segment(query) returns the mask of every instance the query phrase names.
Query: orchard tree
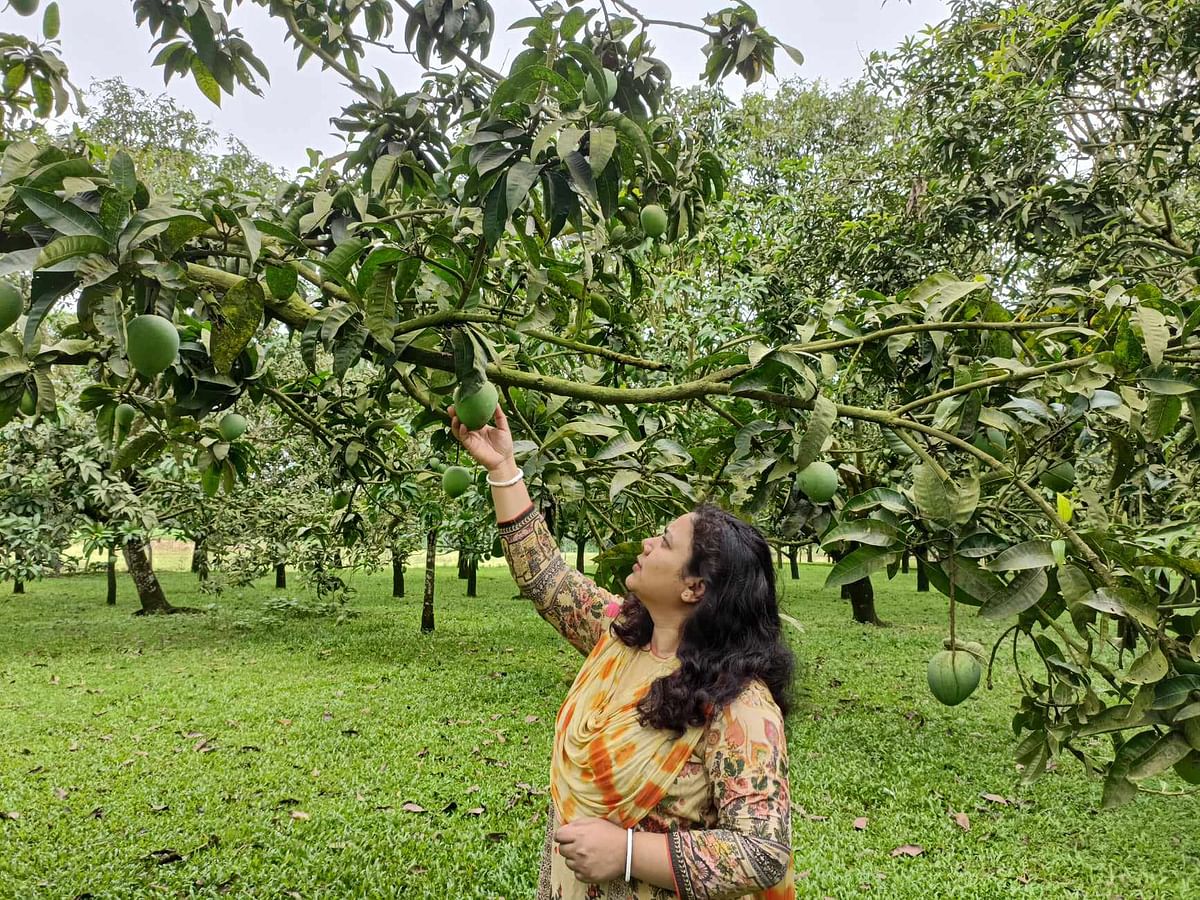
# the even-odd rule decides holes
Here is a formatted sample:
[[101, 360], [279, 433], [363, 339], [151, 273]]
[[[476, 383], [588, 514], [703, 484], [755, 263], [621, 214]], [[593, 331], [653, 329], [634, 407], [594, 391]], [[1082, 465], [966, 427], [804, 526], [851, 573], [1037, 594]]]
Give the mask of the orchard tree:
[[[855, 583], [921, 552], [932, 582], [950, 596], [949, 654], [931, 660], [930, 684], [946, 703], [961, 700], [979, 649], [957, 639], [955, 614], [964, 603], [1014, 623], [1004, 637], [1031, 642], [1046, 670], [1023, 678], [1019, 757], [1031, 779], [1064, 749], [1107, 773], [1106, 802], [1131, 798], [1139, 780], [1197, 760], [1200, 677], [1185, 670], [1200, 658], [1193, 618], [1197, 564], [1186, 541], [1168, 545], [1097, 490], [1093, 472], [1065, 468], [1075, 450], [1120, 437], [1131, 453], [1108, 481], [1121, 490], [1155, 436], [1194, 427], [1196, 293], [1175, 196], [1191, 197], [1199, 11], [1182, 1], [1112, 9], [1108, 3], [956, 4], [951, 21], [904, 47], [891, 79], [932, 121], [909, 164], [929, 167], [906, 205], [991, 259], [996, 246], [1020, 254], [1008, 277], [935, 274], [915, 284], [838, 289], [763, 327], [753, 302], [733, 296], [720, 321], [690, 316], [655, 288], [663, 245], [698, 245], [729, 180], [721, 158], [668, 103], [670, 71], [655, 57], [650, 32], [662, 26], [624, 3], [534, 5], [522, 50], [503, 73], [483, 62], [495, 23], [486, 0], [367, 0], [350, 9], [311, 0], [259, 0], [289, 33], [301, 64], [315, 60], [342, 78], [357, 97], [335, 121], [351, 147], [272, 199], [227, 195], [170, 205], [150, 191], [126, 152], [101, 161], [75, 147], [11, 140], [0, 157], [0, 275], [32, 274], [30, 290], [0, 339], [0, 419], [26, 405], [47, 416], [57, 404], [44, 388], [50, 368], [87, 364], [96, 380], [83, 394], [102, 431], [129, 400], [155, 425], [125, 444], [122, 460], [142, 467], [173, 447], [199, 450], [201, 476], [234, 483], [250, 462], [213, 434], [213, 419], [235, 402], [271, 405], [309, 430], [370, 499], [420, 475], [392, 452], [399, 433], [379, 426], [398, 394], [414, 404], [409, 434], [444, 424], [447, 401], [485, 423], [499, 391], [511, 408], [526, 477], [556, 497], [571, 492], [621, 537], [721, 489], [733, 452], [741, 454], [729, 499], [742, 507], [798, 487], [830, 520], [822, 539], [848, 550], [831, 570], [830, 586]], [[156, 37], [165, 74], [189, 74], [213, 99], [266, 77], [260, 62], [211, 1], [136, 0], [135, 13]], [[740, 4], [704, 18], [709, 80], [735, 71], [755, 81], [781, 47]], [[888, 482], [852, 496], [824, 457], [868, 432], [912, 451]], [[61, 69], [36, 66], [49, 50], [4, 55], [8, 119], [67, 100]], [[363, 51], [396, 28], [428, 73], [417, 91], [399, 91], [386, 73], [362, 74]], [[1103, 106], [1083, 144], [1100, 147], [1090, 169], [1059, 171], [1057, 119], [1073, 103]], [[281, 379], [264, 350], [278, 322], [297, 333], [308, 377]], [[68, 295], [78, 301], [78, 323], [55, 344], [41, 342], [46, 314]], [[684, 357], [654, 355], [668, 329], [699, 333]], [[624, 542], [608, 547], [599, 577], [612, 583], [633, 553]], [[703, 443], [728, 413], [740, 425], [716, 450]], [[1069, 247], [1081, 257], [1070, 267], [1025, 251]], [[951, 182], [938, 173], [966, 161], [970, 177]], [[1117, 735], [1111, 754], [1088, 738]], [[1170, 459], [1190, 460], [1192, 451], [1176, 442]], [[768, 283], [776, 304], [796, 302]]]

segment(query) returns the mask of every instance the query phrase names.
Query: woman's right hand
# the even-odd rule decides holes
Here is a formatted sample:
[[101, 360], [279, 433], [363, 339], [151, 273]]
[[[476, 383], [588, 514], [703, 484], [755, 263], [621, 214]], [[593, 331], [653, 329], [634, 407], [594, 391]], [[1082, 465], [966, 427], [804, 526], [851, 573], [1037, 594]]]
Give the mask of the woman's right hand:
[[507, 419], [498, 403], [494, 415], [494, 425], [485, 425], [479, 429], [471, 431], [457, 418], [454, 406], [449, 407], [452, 433], [471, 457], [481, 466], [490, 472], [494, 472], [506, 464], [513, 461], [514, 450], [512, 437]]

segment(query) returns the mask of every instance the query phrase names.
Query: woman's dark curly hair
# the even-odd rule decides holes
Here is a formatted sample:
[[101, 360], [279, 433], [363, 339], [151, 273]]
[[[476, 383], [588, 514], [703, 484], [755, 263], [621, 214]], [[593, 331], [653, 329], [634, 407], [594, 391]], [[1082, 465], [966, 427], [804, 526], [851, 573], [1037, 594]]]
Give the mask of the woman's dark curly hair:
[[[757, 529], [716, 506], [704, 502], [693, 510], [692, 554], [682, 570], [685, 577], [698, 577], [706, 587], [683, 629], [676, 654], [681, 664], [675, 672], [657, 680], [639, 703], [639, 720], [646, 726], [683, 732], [687, 727], [708, 725], [710, 717], [737, 697], [751, 679], [762, 679], [785, 717], [791, 706], [789, 695], [794, 664], [793, 654], [783, 641], [775, 587], [775, 575], [770, 547]], [[628, 647], [643, 647], [650, 641], [654, 624], [646, 607], [632, 593], [627, 595], [611, 631]]]

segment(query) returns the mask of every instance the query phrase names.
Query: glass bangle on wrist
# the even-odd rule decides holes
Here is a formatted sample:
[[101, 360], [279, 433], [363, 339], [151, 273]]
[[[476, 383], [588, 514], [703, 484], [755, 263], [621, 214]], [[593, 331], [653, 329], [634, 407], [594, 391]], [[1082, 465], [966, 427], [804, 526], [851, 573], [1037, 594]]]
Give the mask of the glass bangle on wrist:
[[490, 475], [486, 476], [486, 480], [489, 485], [493, 487], [505, 487], [510, 486], [523, 479], [523, 471], [518, 469], [517, 474], [511, 478], [504, 481], [493, 481]]

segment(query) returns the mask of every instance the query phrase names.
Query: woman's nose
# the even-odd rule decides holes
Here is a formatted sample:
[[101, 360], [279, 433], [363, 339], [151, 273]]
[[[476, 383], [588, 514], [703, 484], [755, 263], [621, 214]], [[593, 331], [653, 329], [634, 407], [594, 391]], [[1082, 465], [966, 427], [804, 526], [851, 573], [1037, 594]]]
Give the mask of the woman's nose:
[[643, 539], [642, 544], [644, 552], [648, 552], [652, 546], [652, 538], [647, 537]]

